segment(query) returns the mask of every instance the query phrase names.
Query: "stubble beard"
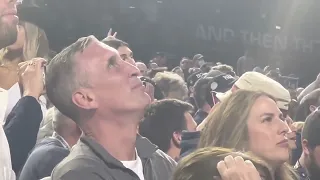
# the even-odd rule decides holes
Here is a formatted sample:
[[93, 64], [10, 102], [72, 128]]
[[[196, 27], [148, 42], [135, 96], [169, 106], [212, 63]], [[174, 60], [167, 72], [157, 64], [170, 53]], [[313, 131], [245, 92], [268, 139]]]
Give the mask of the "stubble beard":
[[17, 29], [17, 25], [15, 24], [10, 24], [4, 23], [0, 18], [0, 49], [4, 48], [10, 45], [11, 45], [16, 42], [17, 38], [18, 31]]

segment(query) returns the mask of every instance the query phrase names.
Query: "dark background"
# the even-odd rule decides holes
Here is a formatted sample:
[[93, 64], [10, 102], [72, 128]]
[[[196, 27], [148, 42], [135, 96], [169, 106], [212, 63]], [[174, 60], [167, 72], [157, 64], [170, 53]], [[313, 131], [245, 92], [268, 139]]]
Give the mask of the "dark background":
[[[254, 32], [260, 32], [274, 34], [282, 34], [298, 36], [308, 40], [320, 40], [320, 18], [319, 14], [320, 2], [311, 0], [191, 0], [66, 0], [35, 0], [39, 7], [37, 10], [24, 9], [21, 19], [32, 21], [45, 29], [52, 49], [58, 51], [75, 41], [80, 37], [93, 34], [100, 39], [104, 39], [110, 27], [119, 33], [117, 37], [129, 43], [133, 51], [136, 60], [149, 61], [155, 52], [168, 52], [171, 63], [177, 65], [182, 56], [192, 57], [197, 53], [203, 53], [207, 61], [222, 62], [235, 66], [237, 59], [243, 55], [246, 49], [251, 48], [239, 39], [226, 42], [207, 41], [196, 38], [196, 29], [201, 23], [205, 26], [226, 27], [236, 30], [245, 29]], [[272, 49], [256, 48], [257, 54], [256, 60], [262, 66], [272, 62], [276, 59], [280, 62], [280, 67], [284, 75], [293, 73], [300, 77], [300, 85], [305, 85], [314, 79], [319, 72], [319, 64], [320, 50], [319, 45], [314, 47], [313, 53], [292, 50], [280, 51]], [[275, 29], [277, 25], [282, 26], [281, 30]], [[25, 5], [32, 1], [24, 0]]]

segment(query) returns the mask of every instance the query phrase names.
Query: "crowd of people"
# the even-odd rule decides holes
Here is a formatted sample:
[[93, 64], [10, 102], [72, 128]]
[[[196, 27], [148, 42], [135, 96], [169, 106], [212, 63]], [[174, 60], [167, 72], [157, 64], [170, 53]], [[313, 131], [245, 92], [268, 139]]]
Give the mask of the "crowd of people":
[[117, 38], [117, 34], [110, 30], [106, 38], [100, 40], [93, 36], [82, 37], [58, 53], [50, 51], [49, 44], [44, 31], [36, 25], [29, 22], [19, 21], [17, 14], [17, 0], [0, 0], [0, 119], [3, 123], [0, 127], [0, 180], [7, 180], [181, 180], [316, 180], [320, 179], [320, 93], [320, 75], [306, 88], [287, 86], [280, 82], [280, 70], [267, 67], [262, 69], [246, 62], [253, 61], [247, 54], [240, 58], [236, 72], [228, 64], [209, 62], [202, 54], [197, 54], [192, 58], [183, 57], [179, 65], [172, 69], [168, 68], [165, 53], [158, 53], [147, 64], [135, 61], [129, 44]]

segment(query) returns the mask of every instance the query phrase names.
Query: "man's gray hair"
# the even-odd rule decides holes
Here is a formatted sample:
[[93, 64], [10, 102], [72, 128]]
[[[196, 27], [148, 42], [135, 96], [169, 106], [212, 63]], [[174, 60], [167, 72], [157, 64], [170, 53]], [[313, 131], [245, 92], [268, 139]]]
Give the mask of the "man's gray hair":
[[72, 95], [74, 90], [86, 84], [85, 79], [77, 78], [77, 72], [75, 67], [76, 63], [75, 56], [78, 53], [82, 53], [92, 41], [97, 39], [93, 36], [87, 36], [79, 39], [74, 43], [64, 49], [59, 53], [51, 60], [46, 68], [46, 74], [45, 78], [46, 86], [46, 92], [48, 97], [54, 106], [62, 113], [73, 120], [78, 123], [80, 119], [79, 111], [80, 109], [73, 103], [72, 99]]

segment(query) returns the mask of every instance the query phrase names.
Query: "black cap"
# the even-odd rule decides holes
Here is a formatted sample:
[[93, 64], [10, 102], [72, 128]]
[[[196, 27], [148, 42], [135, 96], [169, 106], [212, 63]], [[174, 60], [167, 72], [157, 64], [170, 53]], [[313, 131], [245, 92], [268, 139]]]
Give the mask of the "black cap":
[[203, 77], [203, 73], [201, 71], [197, 71], [199, 72], [196, 72], [190, 75], [187, 79], [187, 84], [188, 88], [191, 87], [193, 87], [198, 80], [202, 77]]
[[208, 76], [209, 74], [204, 78], [208, 79], [208, 83], [211, 85], [209, 87], [211, 91], [220, 92], [218, 93], [223, 93], [231, 89], [233, 85], [237, 80], [238, 79], [228, 74], [223, 73], [217, 76], [213, 77]]

